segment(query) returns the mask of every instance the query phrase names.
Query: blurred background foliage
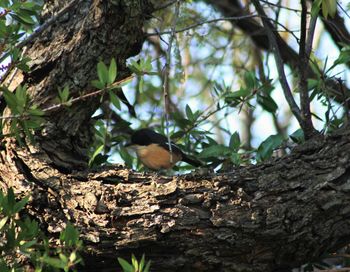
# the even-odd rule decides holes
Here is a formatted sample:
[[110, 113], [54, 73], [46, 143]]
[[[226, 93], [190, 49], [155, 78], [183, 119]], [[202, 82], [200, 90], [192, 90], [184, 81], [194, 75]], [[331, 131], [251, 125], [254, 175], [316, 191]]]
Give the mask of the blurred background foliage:
[[[181, 1], [171, 53], [169, 89], [169, 120], [168, 127], [172, 140], [188, 153], [197, 156], [207, 165], [217, 169], [261, 161], [288, 153], [294, 145], [303, 141], [303, 135], [284, 98], [272, 53], [259, 47], [248, 34], [228, 21], [222, 12], [218, 11], [212, 1]], [[102, 115], [109, 117], [104, 122], [98, 121], [97, 129], [101, 135], [107, 135], [110, 142], [105, 145], [112, 147], [106, 149], [104, 155], [110, 154], [109, 160], [119, 162], [121, 157], [130, 167], [135, 165], [135, 161], [119, 143], [126, 142], [129, 136], [123, 137], [120, 132], [129, 132], [126, 126], [136, 129], [143, 127], [150, 127], [163, 134], [167, 134], [165, 117], [164, 84], [164, 72], [171, 28], [175, 18], [175, 5], [170, 5], [153, 14], [153, 18], [146, 23], [145, 30], [146, 39], [141, 53], [130, 61], [131, 71], [141, 70], [130, 84], [122, 89], [135, 110], [137, 116], [131, 116], [128, 108], [123, 104], [121, 110], [108, 106], [101, 109]], [[339, 81], [345, 90], [349, 73], [348, 67], [349, 45], [340, 46], [330, 37], [321, 20], [318, 20], [311, 58], [311, 64], [317, 77], [308, 78], [309, 92], [312, 99], [311, 108], [315, 127], [322, 133], [328, 133], [342, 126], [346, 117], [342, 101], [335, 102], [332, 93], [325, 92], [326, 80]], [[280, 35], [294, 51], [298, 53], [298, 41], [300, 33], [300, 15], [301, 9], [298, 1], [260, 1], [270, 17], [274, 21]], [[298, 71], [290, 65], [285, 65], [287, 77], [296, 100], [299, 96], [297, 83]], [[350, 21], [348, 13], [349, 7], [339, 2], [337, 8], [339, 14], [344, 20], [344, 24], [348, 27]], [[250, 1], [240, 1], [245, 12], [239, 16], [252, 16], [256, 13]], [[178, 170], [185, 170], [191, 167], [184, 164]]]

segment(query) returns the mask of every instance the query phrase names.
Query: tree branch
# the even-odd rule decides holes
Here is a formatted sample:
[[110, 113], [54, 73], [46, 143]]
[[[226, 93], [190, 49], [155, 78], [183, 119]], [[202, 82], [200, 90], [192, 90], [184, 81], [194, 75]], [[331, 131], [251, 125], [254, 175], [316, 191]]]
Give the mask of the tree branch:
[[279, 76], [279, 80], [281, 84], [285, 97], [288, 103], [291, 110], [298, 121], [300, 125], [303, 129], [304, 125], [300, 110], [294, 99], [285, 74], [284, 69], [283, 63], [280, 52], [280, 48], [278, 46], [274, 32], [272, 31], [273, 27], [261, 6], [258, 0], [252, 0], [253, 3], [257, 11], [260, 16], [266, 30], [270, 43], [273, 48], [275, 60]]
[[[201, 22], [196, 23], [180, 29], [175, 29], [175, 33], [179, 33], [193, 29], [199, 26], [201, 26], [205, 24], [209, 24], [222, 21], [236, 21], [245, 19], [250, 18], [258, 17], [258, 15], [254, 14], [250, 14], [248, 15], [239, 16], [231, 17], [225, 17], [213, 19]], [[170, 31], [155, 32], [151, 33], [146, 33], [146, 36], [157, 36], [161, 35], [170, 34], [172, 33], [172, 30], [168, 30]]]
[[[249, 18], [238, 20], [233, 23], [245, 33], [250, 36], [254, 43], [259, 47], [270, 52], [272, 47], [264, 29], [256, 20]], [[246, 8], [241, 5], [240, 1], [236, 0], [205, 0], [210, 4], [221, 12], [225, 16], [239, 16], [246, 15]], [[292, 70], [297, 70], [299, 63], [298, 53], [292, 48], [276, 33], [275, 34], [278, 46], [280, 49], [281, 57], [284, 63], [288, 64]], [[328, 21], [329, 21], [328, 25], [332, 26], [333, 31], [331, 32], [329, 27], [327, 27], [336, 43], [342, 42], [346, 44], [349, 39], [349, 34], [342, 19], [337, 13], [334, 19], [329, 18]], [[325, 90], [327, 90], [326, 95], [331, 95], [334, 100], [341, 104], [350, 97], [350, 92], [348, 88], [346, 88], [346, 97], [344, 100], [344, 95], [338, 91], [339, 87], [337, 81], [330, 79], [324, 81], [326, 86]], [[307, 67], [308, 76], [318, 80], [318, 74], [317, 76], [309, 64]]]
[[314, 31], [315, 27], [315, 23], [317, 19], [317, 16], [312, 17], [310, 23], [307, 39], [306, 42], [307, 24], [307, 9], [306, 0], [300, 0], [301, 5], [302, 9], [301, 16], [300, 34], [299, 53], [299, 79], [298, 86], [299, 84], [300, 101], [301, 115], [303, 124], [302, 128], [303, 128], [305, 138], [307, 139], [311, 138], [315, 134], [315, 130], [312, 123], [310, 107], [310, 101], [308, 92], [307, 77], [307, 68], [309, 63], [309, 59], [311, 51]]
[[171, 29], [171, 33], [170, 34], [168, 48], [166, 54], [166, 60], [164, 73], [163, 84], [164, 107], [164, 112], [166, 127], [166, 133], [168, 141], [168, 146], [170, 153], [170, 163], [173, 163], [172, 148], [170, 135], [169, 128], [169, 110], [170, 104], [169, 99], [170, 101], [169, 94], [169, 77], [170, 71], [171, 53], [172, 45], [176, 34], [175, 29], [176, 31], [176, 25], [178, 20], [180, 7], [180, 1], [178, 0], [176, 3], [174, 17]]

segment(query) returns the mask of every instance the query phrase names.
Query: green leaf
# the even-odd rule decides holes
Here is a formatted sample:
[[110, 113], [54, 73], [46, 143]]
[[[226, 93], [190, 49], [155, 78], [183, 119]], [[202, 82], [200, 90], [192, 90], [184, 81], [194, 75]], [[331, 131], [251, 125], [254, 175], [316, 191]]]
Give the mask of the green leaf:
[[47, 256], [43, 256], [41, 260], [45, 263], [55, 268], [59, 268], [64, 269], [66, 265], [66, 263], [60, 259]]
[[25, 135], [29, 140], [32, 144], [35, 144], [35, 140], [33, 134], [31, 130], [30, 125], [32, 126], [33, 125], [36, 127], [38, 124], [35, 122], [24, 121], [20, 121], [19, 123], [21, 126], [23, 130]]
[[330, 70], [334, 68], [334, 67], [340, 64], [349, 64], [350, 62], [350, 46], [346, 46], [342, 48], [338, 57], [335, 61], [333, 65], [327, 70]]
[[98, 80], [92, 80], [91, 83], [92, 86], [98, 89], [100, 89], [100, 90], [105, 88], [105, 84], [101, 82]]
[[18, 113], [16, 109], [17, 105], [17, 100], [15, 94], [11, 92], [5, 88], [2, 88], [2, 90], [7, 106], [12, 110], [10, 111], [14, 114], [16, 114]]
[[148, 261], [143, 272], [149, 272], [151, 263], [151, 261]]
[[60, 89], [58, 90], [60, 101], [63, 103], [67, 102], [69, 97], [69, 87], [66, 85], [62, 91]]
[[32, 20], [31, 16], [27, 15], [28, 14], [22, 13], [18, 14], [10, 13], [10, 16], [15, 20], [25, 25], [34, 25], [35, 23], [33, 19]]
[[266, 159], [270, 158], [274, 150], [281, 145], [283, 141], [283, 137], [280, 135], [272, 135], [270, 136], [262, 142], [258, 148], [257, 153], [257, 159], [260, 161], [266, 160]]
[[322, 0], [317, 0], [312, 3], [311, 14], [312, 17], [317, 17], [318, 14], [320, 10], [320, 5], [321, 7]]
[[152, 59], [149, 55], [146, 60], [141, 59], [143, 60], [141, 60], [142, 66], [142, 70], [145, 72], [150, 72], [152, 70], [152, 66], [151, 61], [152, 63]]
[[[45, 115], [45, 112], [42, 110], [38, 108], [35, 107], [37, 106], [32, 106], [31, 108], [27, 109], [27, 113], [32, 116], [41, 116]], [[44, 120], [43, 118], [42, 120]]]
[[202, 158], [219, 157], [224, 157], [231, 153], [232, 153], [232, 151], [229, 147], [222, 145], [218, 144], [220, 145], [212, 145], [203, 149], [201, 153], [198, 156], [198, 158]]
[[27, 120], [23, 122], [22, 123], [22, 127], [28, 130], [39, 129], [45, 120], [42, 118], [33, 116], [29, 119], [31, 120]]
[[105, 86], [109, 81], [109, 73], [106, 65], [101, 61], [97, 64], [97, 71], [99, 79], [100, 82]]
[[12, 269], [8, 267], [4, 260], [1, 258], [0, 261], [0, 271], [5, 272], [15, 272], [15, 271], [12, 267]]
[[101, 144], [94, 152], [89, 161], [89, 162], [90, 167], [93, 162], [96, 156], [103, 150], [104, 146], [104, 144]]
[[19, 85], [16, 89], [15, 95], [16, 99], [17, 106], [21, 106], [19, 107], [24, 108], [26, 106], [27, 100], [26, 87], [24, 86]]
[[247, 89], [250, 90], [255, 89], [257, 85], [257, 82], [254, 72], [250, 71], [246, 72], [245, 71], [244, 77], [244, 81]]
[[9, 4], [9, 0], [0, 0], [0, 6], [4, 8], [7, 7], [8, 7]]
[[78, 230], [74, 228], [74, 226], [70, 223], [68, 222], [66, 226], [65, 230], [62, 231], [60, 235], [60, 240], [64, 242], [65, 244], [65, 246], [75, 246], [78, 244], [79, 240], [79, 234]]
[[10, 209], [7, 211], [11, 213], [7, 215], [13, 215], [14, 213], [14, 209], [13, 209], [16, 203], [14, 192], [12, 188], [9, 188], [8, 192], [7, 193], [7, 203], [9, 208]]
[[235, 152], [231, 154], [230, 158], [231, 162], [235, 165], [238, 165], [238, 167], [241, 163], [241, 159], [239, 154]]
[[25, 197], [21, 200], [15, 204], [13, 209], [14, 213], [18, 213], [28, 202], [29, 200], [29, 196], [27, 196]]
[[110, 64], [108, 74], [108, 83], [110, 84], [114, 82], [116, 78], [117, 74], [117, 69], [116, 62], [114, 58], [112, 58]]
[[141, 71], [142, 73], [142, 69], [141, 67], [138, 63], [137, 61], [133, 60], [132, 59], [129, 66], [130, 70], [131, 70], [136, 74], [140, 74]]
[[98, 120], [95, 124], [95, 136], [99, 138], [100, 141], [103, 145], [105, 137], [105, 136], [108, 132], [107, 133], [107, 129], [105, 125], [102, 121], [103, 120]]
[[194, 117], [193, 113], [189, 105], [187, 103], [186, 107], [185, 111], [186, 109], [186, 115], [188, 119], [188, 120], [193, 121], [193, 117]]
[[262, 108], [269, 112], [274, 113], [275, 113], [278, 108], [278, 106], [274, 100], [273, 100], [271, 96], [267, 95], [264, 95], [258, 94], [257, 98], [258, 104], [262, 106]]
[[33, 10], [33, 9], [37, 9], [38, 7], [35, 2], [26, 2], [22, 3], [22, 8]]
[[123, 258], [119, 258], [118, 256], [118, 261], [121, 266], [123, 270], [123, 272], [134, 272], [134, 270], [131, 264], [130, 264], [125, 260]]
[[335, 0], [323, 0], [322, 3], [322, 11], [325, 18], [327, 19], [328, 15], [329, 14], [332, 19], [335, 15], [337, 11], [337, 1]]
[[59, 256], [59, 257], [66, 265], [68, 263], [68, 259], [67, 256], [63, 255], [65, 254], [60, 253]]
[[319, 86], [320, 80], [318, 79], [313, 79], [311, 78], [307, 80], [308, 86], [308, 90], [312, 90]]
[[143, 271], [144, 266], [145, 262], [145, 256], [143, 253], [141, 260], [139, 264], [139, 270], [142, 271]]
[[134, 159], [134, 157], [129, 154], [125, 148], [121, 148], [119, 152], [120, 157], [122, 158], [125, 163], [125, 164], [128, 168], [132, 168]]
[[22, 6], [18, 11], [18, 13], [22, 14], [26, 14], [28, 16], [36, 16], [37, 14], [37, 12], [29, 7], [28, 9], [28, 5], [26, 8], [23, 4]]
[[139, 88], [139, 93], [143, 93], [143, 89], [144, 79], [142, 76], [139, 78], [139, 83], [138, 90]]
[[97, 154], [97, 155], [94, 159], [94, 160], [90, 162], [89, 167], [92, 168], [100, 166], [105, 163], [108, 161], [106, 160], [110, 157], [107, 155]]
[[230, 139], [229, 146], [231, 148], [234, 150], [238, 150], [239, 146], [240, 148], [241, 143], [240, 138], [238, 132], [236, 132], [232, 134]]
[[20, 247], [21, 251], [26, 251], [30, 248], [36, 244], [37, 244], [37, 240], [35, 239], [31, 241], [21, 241], [20, 243]]
[[17, 244], [15, 228], [14, 227], [10, 227], [12, 228], [9, 228], [5, 235], [6, 237], [7, 244], [6, 245], [7, 248], [14, 248]]
[[232, 98], [246, 97], [247, 96], [251, 93], [251, 90], [247, 88], [243, 88], [241, 87], [238, 91], [234, 92], [231, 92], [226, 95], [225, 96], [225, 97]]
[[304, 134], [302, 129], [299, 129], [297, 130], [290, 135], [289, 136], [292, 140], [292, 141], [296, 143], [300, 143], [304, 142], [305, 138], [304, 140]]
[[121, 110], [121, 106], [118, 96], [112, 91], [107, 92], [109, 93], [111, 103], [119, 110]]
[[133, 255], [135, 254], [132, 254], [132, 258], [131, 259], [132, 265], [135, 271], [139, 271], [139, 267], [138, 262], [135, 256]]

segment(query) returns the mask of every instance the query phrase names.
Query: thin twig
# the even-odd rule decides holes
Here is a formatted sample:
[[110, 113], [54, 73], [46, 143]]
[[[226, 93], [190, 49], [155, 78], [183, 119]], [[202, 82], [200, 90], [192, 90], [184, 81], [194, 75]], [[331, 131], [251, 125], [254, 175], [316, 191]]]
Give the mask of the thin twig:
[[350, 16], [347, 12], [342, 6], [341, 4], [337, 2], [337, 5], [345, 15], [349, 18], [350, 18]]
[[273, 48], [274, 56], [279, 76], [279, 80], [283, 90], [286, 99], [293, 114], [296, 118], [301, 126], [303, 125], [300, 109], [296, 103], [293, 96], [285, 74], [284, 67], [281, 56], [280, 49], [277, 43], [275, 33], [273, 32], [274, 28], [265, 13], [258, 0], [252, 0], [253, 3], [257, 11], [260, 16], [267, 33], [268, 38]]
[[[249, 18], [262, 17], [261, 15], [253, 14], [249, 14], [247, 15], [228, 17], [222, 17], [209, 20], [196, 23], [186, 27], [176, 30], [175, 29], [175, 33], [180, 33], [185, 31], [190, 30], [202, 25], [207, 24], [223, 21], [235, 21], [247, 19]], [[292, 32], [296, 32], [299, 30], [293, 31], [289, 29], [279, 22], [268, 17], [265, 17], [268, 19], [274, 22], [279, 26], [285, 30], [283, 31], [279, 30], [278, 32], [287, 32], [291, 34], [296, 40], [298, 40], [297, 36]], [[173, 32], [170, 30], [167, 31], [146, 33], [144, 37], [154, 36], [158, 36], [163, 35], [170, 34]]]
[[288, 10], [298, 13], [302, 12], [300, 10], [291, 8], [286, 6], [284, 6], [278, 3], [276, 3], [278, 4], [274, 3], [264, 0], [259, 0], [264, 3], [265, 3], [270, 6], [274, 6], [278, 8], [282, 8], [283, 9]]
[[172, 44], [176, 34], [176, 26], [179, 15], [180, 5], [180, 1], [178, 0], [176, 3], [174, 17], [171, 29], [171, 34], [169, 38], [169, 43], [168, 47], [167, 52], [165, 67], [163, 83], [164, 103], [164, 112], [165, 120], [166, 132], [168, 140], [168, 145], [170, 153], [170, 163], [173, 163], [172, 148], [169, 130], [169, 78], [170, 70], [171, 54]]
[[315, 16], [311, 16], [310, 23], [309, 21], [309, 26], [308, 30], [306, 43], [305, 46], [305, 54], [307, 58], [308, 59], [309, 59], [311, 54], [313, 41], [315, 29], [317, 21], [317, 15]]
[[[221, 21], [235, 21], [250, 18], [259, 17], [259, 15], [254, 14], [250, 14], [248, 15], [239, 16], [231, 17], [223, 17], [209, 20], [201, 22], [196, 23], [191, 25], [177, 30], [175, 28], [175, 33], [178, 33], [186, 31], [197, 27], [202, 25], [207, 24], [213, 23]], [[171, 30], [160, 32], [146, 33], [145, 35], [146, 37], [150, 36], [167, 34], [171, 34], [173, 33], [172, 28]]]
[[343, 96], [344, 100], [344, 106], [345, 114], [346, 126], [349, 126], [350, 124], [350, 114], [349, 103], [347, 102], [345, 90], [343, 82], [341, 79], [338, 79], [338, 82], [340, 86], [340, 90]]
[[[69, 103], [72, 104], [77, 102], [97, 95], [102, 94], [106, 91], [106, 89], [102, 89], [100, 90], [94, 91], [69, 100]], [[135, 77], [134, 73], [133, 75], [129, 76], [125, 78], [115, 82], [109, 86], [108, 85], [108, 89], [112, 89], [126, 82]], [[67, 101], [66, 103], [60, 103], [52, 105], [46, 108], [42, 109], [43, 112], [47, 112], [55, 110], [67, 105]], [[8, 119], [25, 118], [31, 115], [24, 115], [26, 116], [20, 115], [9, 115], [7, 116], [0, 116], [0, 120]]]

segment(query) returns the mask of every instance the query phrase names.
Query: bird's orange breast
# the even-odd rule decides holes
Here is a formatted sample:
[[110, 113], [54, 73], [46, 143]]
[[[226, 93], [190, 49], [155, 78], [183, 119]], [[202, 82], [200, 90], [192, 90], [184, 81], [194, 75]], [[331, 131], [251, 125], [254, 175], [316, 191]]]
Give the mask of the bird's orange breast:
[[167, 169], [173, 167], [178, 161], [182, 159], [182, 158], [181, 154], [178, 154], [173, 152], [172, 155], [172, 162], [170, 156], [170, 152], [165, 149], [162, 147], [156, 144], [150, 144], [152, 145], [144, 146], [137, 146], [136, 151], [137, 154], [142, 163], [147, 167], [151, 169], [157, 170], [162, 169]]

